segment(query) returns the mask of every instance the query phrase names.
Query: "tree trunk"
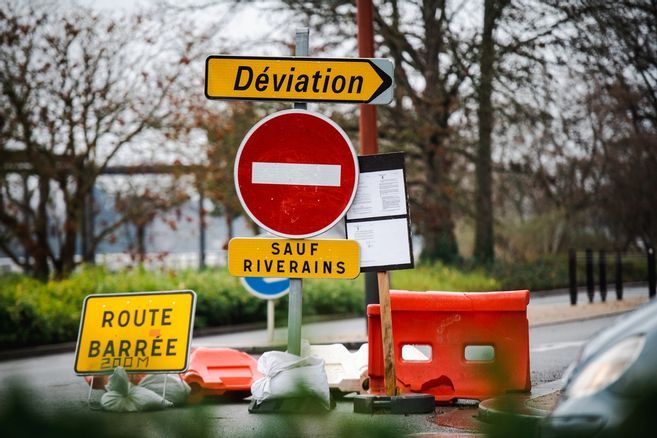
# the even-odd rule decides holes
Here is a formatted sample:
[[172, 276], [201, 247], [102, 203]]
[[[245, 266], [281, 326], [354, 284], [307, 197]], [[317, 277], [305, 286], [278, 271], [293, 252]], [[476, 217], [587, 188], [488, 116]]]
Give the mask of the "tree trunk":
[[421, 258], [431, 260], [440, 260], [449, 264], [460, 262], [457, 243], [454, 232], [454, 224], [452, 216], [453, 204], [452, 190], [447, 179], [450, 171], [451, 163], [446, 156], [445, 149], [438, 144], [445, 140], [436, 136], [432, 139], [433, 147], [427, 148], [425, 174], [428, 188], [424, 197], [422, 220], [420, 226], [422, 230], [423, 246]]
[[426, 34], [423, 56], [425, 67], [423, 74], [426, 84], [421, 105], [416, 108], [424, 125], [418, 127], [419, 132], [425, 133], [422, 148], [425, 159], [424, 165], [426, 185], [422, 208], [424, 212], [421, 226], [423, 241], [422, 259], [440, 260], [446, 263], [457, 263], [460, 259], [454, 231], [453, 212], [453, 187], [449, 177], [451, 172], [452, 162], [446, 147], [450, 135], [449, 120], [455, 101], [446, 88], [446, 79], [441, 75], [440, 54], [445, 52], [444, 41], [446, 21], [446, 2], [432, 0], [424, 3], [422, 19]]
[[48, 236], [48, 224], [47, 207], [50, 191], [50, 181], [47, 177], [41, 176], [38, 181], [39, 197], [35, 221], [34, 224], [37, 245], [32, 251], [28, 251], [34, 260], [33, 269], [33, 273], [34, 277], [42, 281], [47, 281], [49, 276], [48, 252], [47, 249], [49, 247]]
[[228, 241], [234, 237], [234, 228], [233, 224], [234, 220], [234, 214], [232, 210], [226, 208], [225, 213], [225, 221], [227, 228], [227, 239]]
[[137, 224], [136, 227], [136, 242], [137, 260], [140, 265], [145, 261], [146, 251], [146, 246], [145, 242], [146, 238], [146, 224]]
[[480, 82], [478, 92], [478, 123], [479, 137], [475, 163], [476, 183], [475, 206], [475, 236], [474, 257], [476, 262], [480, 264], [488, 264], [494, 261], [493, 209], [492, 196], [492, 182], [491, 145], [493, 122], [492, 93], [494, 73], [494, 48], [493, 31], [500, 6], [495, 4], [495, 0], [486, 0], [484, 8], [484, 23], [482, 35], [480, 58]]
[[83, 261], [87, 264], [92, 265], [95, 263], [95, 245], [94, 241], [95, 237], [94, 222], [94, 201], [93, 190], [86, 195], [83, 208], [83, 215], [80, 234], [81, 234], [81, 249]]
[[260, 226], [253, 221], [249, 219], [247, 222], [254, 235], [257, 235], [261, 233]]
[[[75, 261], [76, 249], [80, 222], [83, 218], [83, 204], [78, 198], [79, 195], [70, 198], [67, 207], [66, 205], [67, 216], [64, 222], [64, 231], [63, 229], [64, 240], [60, 252], [60, 263], [57, 267], [56, 274], [57, 279], [67, 278], [73, 271], [76, 265]], [[59, 185], [64, 188], [64, 183]]]

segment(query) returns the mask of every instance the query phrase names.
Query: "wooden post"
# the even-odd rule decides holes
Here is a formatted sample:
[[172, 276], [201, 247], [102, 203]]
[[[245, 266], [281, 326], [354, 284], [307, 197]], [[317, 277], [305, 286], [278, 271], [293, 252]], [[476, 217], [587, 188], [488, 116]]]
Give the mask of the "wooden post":
[[389, 289], [389, 272], [377, 272], [380, 307], [380, 316], [381, 322], [385, 380], [386, 392], [387, 396], [395, 396], [397, 392], [396, 387], [395, 358], [392, 324], [391, 303]]

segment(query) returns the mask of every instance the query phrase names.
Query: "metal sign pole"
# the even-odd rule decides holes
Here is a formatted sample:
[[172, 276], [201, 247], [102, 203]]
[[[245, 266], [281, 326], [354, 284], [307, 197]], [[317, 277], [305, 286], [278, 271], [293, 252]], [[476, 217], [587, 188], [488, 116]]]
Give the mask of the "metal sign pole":
[[91, 407], [91, 399], [95, 376], [93, 374], [91, 377], [91, 381], [89, 385], [89, 389], [87, 401], [87, 407]]
[[[288, 317], [288, 353], [300, 356], [301, 352], [302, 299], [302, 280], [297, 278], [290, 278], [289, 306]], [[308, 56], [309, 52], [309, 28], [300, 28], [296, 30], [295, 41], [295, 56]], [[307, 109], [307, 104], [303, 103], [295, 102], [293, 106], [294, 109]]]
[[301, 327], [302, 305], [302, 279], [291, 278], [290, 281], [289, 306], [288, 319], [288, 353], [300, 356], [301, 352]]
[[273, 344], [274, 338], [274, 323], [275, 317], [274, 313], [275, 309], [275, 302], [272, 298], [267, 301], [267, 328], [268, 342]]
[[165, 404], [166, 402], [166, 389], [168, 377], [168, 374], [164, 374], [163, 390], [162, 397], [162, 404]]

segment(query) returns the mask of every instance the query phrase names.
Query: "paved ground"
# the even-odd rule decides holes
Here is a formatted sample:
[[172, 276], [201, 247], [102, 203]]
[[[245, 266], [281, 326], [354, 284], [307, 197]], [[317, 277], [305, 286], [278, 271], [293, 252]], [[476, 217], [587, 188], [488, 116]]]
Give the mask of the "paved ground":
[[[369, 432], [374, 436], [397, 436], [408, 433], [441, 432], [455, 433], [460, 428], [472, 427], [475, 408], [439, 407], [435, 414], [407, 416], [373, 416], [352, 414], [352, 404], [347, 400], [339, 401], [336, 410], [327, 415], [260, 415], [248, 414], [247, 405], [239, 400], [222, 399], [198, 408], [184, 408], [145, 414], [94, 414], [97, 421], [108, 421], [116, 428], [137, 436], [189, 436], [201, 434], [203, 427], [213, 436], [295, 436], [359, 436]], [[573, 310], [566, 296], [537, 298], [530, 305], [530, 345], [532, 381], [535, 386], [560, 378], [567, 365], [574, 359], [580, 346], [591, 336], [613, 323], [616, 313], [638, 304], [633, 298], [644, 291], [626, 291], [628, 305], [619, 306], [614, 300], [604, 304], [580, 304]], [[89, 387], [72, 372], [73, 354], [66, 353], [43, 357], [0, 362], [0, 412], [8, 402], [6, 389], [19, 381], [28, 382], [27, 396], [31, 406], [42, 412], [89, 412], [86, 402]], [[364, 340], [365, 324], [363, 318], [304, 325], [304, 337], [314, 343]], [[266, 333], [263, 329], [249, 332], [200, 338], [195, 341], [195, 345], [247, 345], [266, 344]], [[546, 325], [550, 314], [562, 320], [565, 313], [578, 320]], [[285, 338], [285, 330], [277, 330], [276, 339], [282, 343]], [[612, 316], [599, 317], [600, 313], [612, 313]]]
[[[217, 399], [199, 408], [185, 408], [153, 413], [118, 416], [114, 414], [97, 414], [116, 419], [121, 417], [121, 422], [127, 424], [138, 421], [133, 427], [141, 432], [159, 435], [158, 431], [169, 428], [162, 425], [175, 418], [177, 422], [187, 422], [192, 418], [214, 431], [221, 431], [221, 436], [260, 436], [273, 434], [279, 436], [303, 435], [308, 436], [329, 436], [361, 435], [364, 429], [372, 429], [395, 436], [408, 433], [433, 432], [453, 432], [458, 428], [474, 427], [472, 417], [477, 411], [475, 405], [465, 409], [450, 407], [439, 407], [436, 414], [405, 416], [374, 416], [353, 414], [352, 404], [347, 400], [338, 401], [336, 410], [327, 415], [293, 415], [247, 414], [247, 404], [239, 400], [225, 400]], [[74, 375], [72, 371], [73, 354], [67, 353], [51, 356], [0, 363], [0, 385], [4, 388], [20, 379], [30, 383], [28, 395], [33, 405], [41, 412], [51, 412], [63, 409], [67, 411], [88, 411], [86, 404], [88, 388], [81, 378]], [[580, 345], [592, 334], [613, 323], [614, 317], [605, 317], [585, 321], [536, 327], [530, 329], [530, 341], [532, 380], [534, 385], [539, 385], [559, 377], [574, 358]], [[93, 398], [98, 400], [101, 391], [94, 391]], [[6, 401], [0, 396], [0, 411]]]

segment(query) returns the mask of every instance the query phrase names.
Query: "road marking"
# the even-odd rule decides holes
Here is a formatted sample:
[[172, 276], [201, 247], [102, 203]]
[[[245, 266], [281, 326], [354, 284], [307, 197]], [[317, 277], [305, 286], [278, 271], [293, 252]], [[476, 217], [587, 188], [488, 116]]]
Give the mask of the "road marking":
[[296, 185], [317, 186], [340, 187], [341, 165], [312, 164], [252, 162], [252, 184]]
[[585, 341], [567, 341], [569, 342], [548, 343], [531, 349], [531, 352], [545, 352], [549, 351], [562, 349], [579, 347], [585, 343]]

